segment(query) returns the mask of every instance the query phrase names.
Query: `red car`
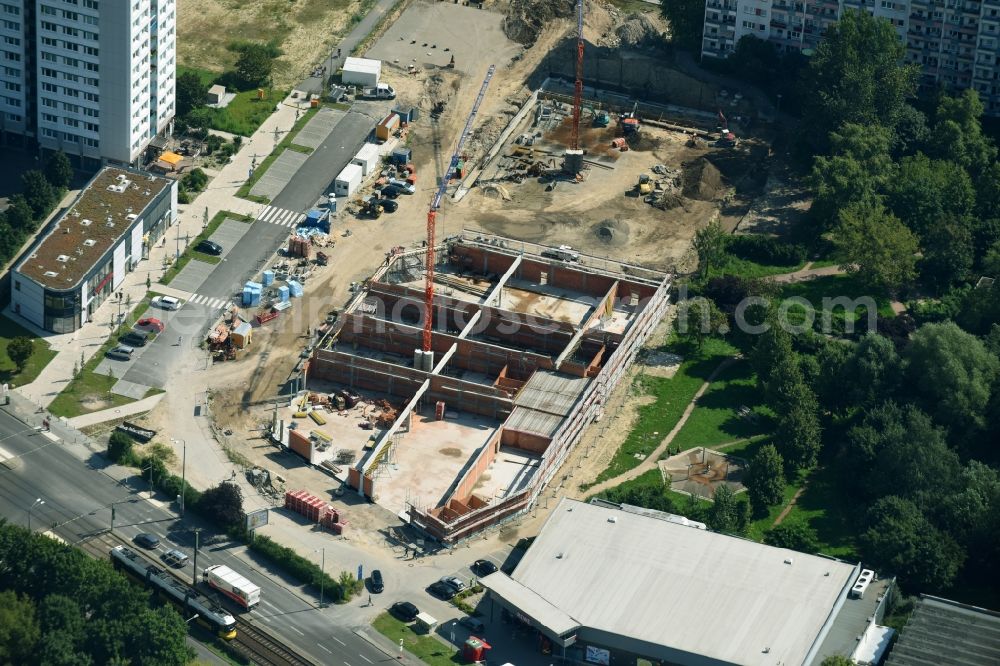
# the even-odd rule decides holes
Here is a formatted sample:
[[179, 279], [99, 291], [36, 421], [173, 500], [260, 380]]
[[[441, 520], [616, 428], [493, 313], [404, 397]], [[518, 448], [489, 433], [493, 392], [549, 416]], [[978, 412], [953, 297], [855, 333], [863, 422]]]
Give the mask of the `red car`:
[[141, 318], [136, 323], [136, 327], [149, 329], [159, 333], [164, 331], [165, 327], [164, 323], [158, 319], [153, 317]]

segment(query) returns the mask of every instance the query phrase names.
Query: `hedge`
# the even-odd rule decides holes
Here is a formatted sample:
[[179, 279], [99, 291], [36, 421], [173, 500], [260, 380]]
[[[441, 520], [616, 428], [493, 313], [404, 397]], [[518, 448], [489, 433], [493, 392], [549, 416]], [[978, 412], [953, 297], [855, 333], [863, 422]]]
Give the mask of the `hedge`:
[[345, 596], [345, 591], [340, 583], [321, 570], [319, 566], [292, 550], [275, 542], [266, 536], [257, 536], [249, 544], [249, 549], [260, 554], [304, 584], [319, 588], [322, 581], [324, 592], [334, 601], [349, 601], [350, 590]]
[[802, 263], [807, 258], [807, 250], [805, 246], [786, 242], [774, 237], [760, 234], [746, 234], [730, 236], [727, 243], [727, 251], [736, 257], [766, 265], [793, 266]]

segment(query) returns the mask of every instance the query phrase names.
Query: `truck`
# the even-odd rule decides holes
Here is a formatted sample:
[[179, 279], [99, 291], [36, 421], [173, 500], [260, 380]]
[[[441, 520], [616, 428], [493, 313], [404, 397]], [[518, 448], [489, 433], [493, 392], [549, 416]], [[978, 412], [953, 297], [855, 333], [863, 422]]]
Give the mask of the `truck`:
[[219, 591], [247, 610], [254, 608], [260, 601], [260, 588], [243, 576], [224, 565], [214, 565], [203, 570], [203, 579], [210, 587]]
[[393, 88], [387, 84], [383, 83], [380, 83], [375, 86], [362, 88], [361, 94], [357, 96], [364, 99], [381, 99], [390, 100], [395, 99], [396, 94]]

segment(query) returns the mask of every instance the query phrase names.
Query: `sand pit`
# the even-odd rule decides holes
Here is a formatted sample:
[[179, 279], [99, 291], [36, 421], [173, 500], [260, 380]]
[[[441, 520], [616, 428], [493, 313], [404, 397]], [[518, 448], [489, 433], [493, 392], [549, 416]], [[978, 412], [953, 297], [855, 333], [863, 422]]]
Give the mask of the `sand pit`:
[[722, 175], [716, 167], [704, 157], [683, 164], [683, 193], [685, 197], [703, 201], [710, 201], [715, 198], [723, 187]]

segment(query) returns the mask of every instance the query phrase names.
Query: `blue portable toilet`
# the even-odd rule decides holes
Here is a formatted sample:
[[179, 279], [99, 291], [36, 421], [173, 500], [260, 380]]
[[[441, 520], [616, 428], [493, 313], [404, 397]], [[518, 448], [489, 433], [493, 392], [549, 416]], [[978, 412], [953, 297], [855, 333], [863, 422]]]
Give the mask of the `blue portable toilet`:
[[279, 297], [280, 301], [285, 302], [289, 300], [289, 286], [283, 285], [278, 288]]
[[288, 283], [289, 292], [291, 297], [301, 297], [303, 293], [303, 289], [302, 285], [298, 282], [294, 280], [289, 280]]
[[262, 275], [262, 282], [265, 287], [269, 286], [273, 283], [274, 279], [274, 270], [265, 270]]

